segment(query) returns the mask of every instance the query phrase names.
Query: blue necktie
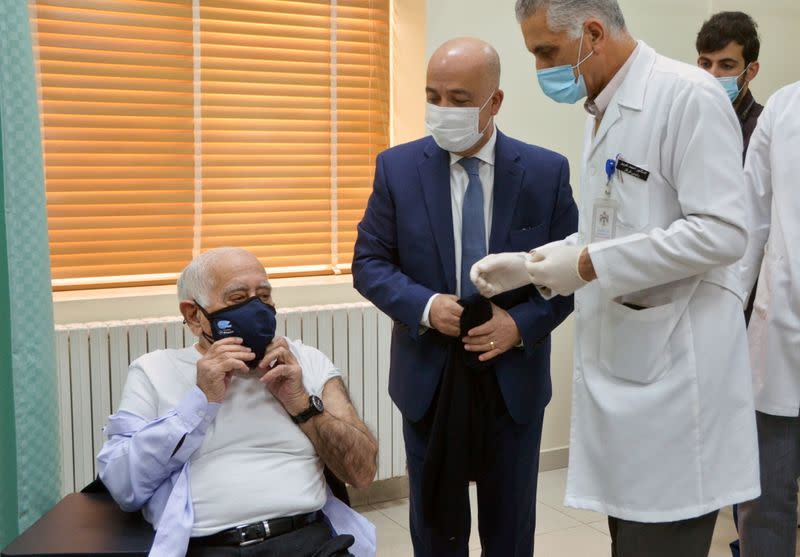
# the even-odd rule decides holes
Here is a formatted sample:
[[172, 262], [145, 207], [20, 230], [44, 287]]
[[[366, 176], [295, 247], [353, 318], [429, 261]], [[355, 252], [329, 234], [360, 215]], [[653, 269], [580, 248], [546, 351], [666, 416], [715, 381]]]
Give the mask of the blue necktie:
[[461, 273], [460, 293], [462, 300], [478, 292], [470, 279], [470, 271], [472, 266], [486, 255], [486, 236], [484, 210], [484, 195], [479, 173], [479, 160], [475, 158], [462, 158], [458, 162], [466, 171], [469, 178], [468, 185], [464, 198], [462, 210], [462, 234]]

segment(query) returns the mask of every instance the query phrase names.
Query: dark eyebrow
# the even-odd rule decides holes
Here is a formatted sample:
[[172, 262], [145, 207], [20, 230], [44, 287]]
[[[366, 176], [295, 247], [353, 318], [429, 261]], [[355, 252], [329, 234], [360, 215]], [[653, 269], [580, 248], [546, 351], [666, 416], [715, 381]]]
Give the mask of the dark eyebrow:
[[556, 48], [555, 45], [549, 44], [545, 44], [543, 45], [538, 45], [531, 51], [534, 56], [537, 56], [553, 50]]

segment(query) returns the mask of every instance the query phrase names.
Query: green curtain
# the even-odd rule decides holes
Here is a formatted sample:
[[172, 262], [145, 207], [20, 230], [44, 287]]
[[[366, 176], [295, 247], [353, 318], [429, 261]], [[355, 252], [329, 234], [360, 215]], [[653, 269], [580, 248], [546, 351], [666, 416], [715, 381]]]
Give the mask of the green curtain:
[[[5, 232], [5, 218], [2, 142], [0, 142], [0, 547], [4, 546], [16, 534], [17, 520], [16, 472], [14, 455], [16, 451], [14, 428], [13, 383], [11, 372], [11, 341], [10, 328], [3, 325], [10, 322], [10, 317], [7, 258]], [[3, 127], [0, 113], [0, 129]]]
[[60, 472], [57, 383], [53, 318], [40, 126], [28, 2], [21, 0], [0, 0], [0, 190], [0, 322], [0, 546], [5, 546], [16, 534], [29, 526], [58, 501], [60, 490]]

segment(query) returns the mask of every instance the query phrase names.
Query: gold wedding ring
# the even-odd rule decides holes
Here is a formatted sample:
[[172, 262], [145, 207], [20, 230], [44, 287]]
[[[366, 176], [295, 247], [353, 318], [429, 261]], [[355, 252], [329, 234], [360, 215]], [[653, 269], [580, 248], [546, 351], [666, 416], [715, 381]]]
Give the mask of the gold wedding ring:
[[491, 350], [494, 350], [495, 348], [495, 343], [494, 341], [490, 341], [490, 346]]

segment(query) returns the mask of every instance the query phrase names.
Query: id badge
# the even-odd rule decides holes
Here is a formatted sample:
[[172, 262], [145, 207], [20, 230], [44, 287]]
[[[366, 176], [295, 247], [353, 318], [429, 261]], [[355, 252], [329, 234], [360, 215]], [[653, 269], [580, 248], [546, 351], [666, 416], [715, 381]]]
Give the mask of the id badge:
[[603, 197], [595, 200], [593, 209], [591, 243], [614, 239], [616, 234], [616, 216], [619, 205], [617, 201], [611, 198]]

